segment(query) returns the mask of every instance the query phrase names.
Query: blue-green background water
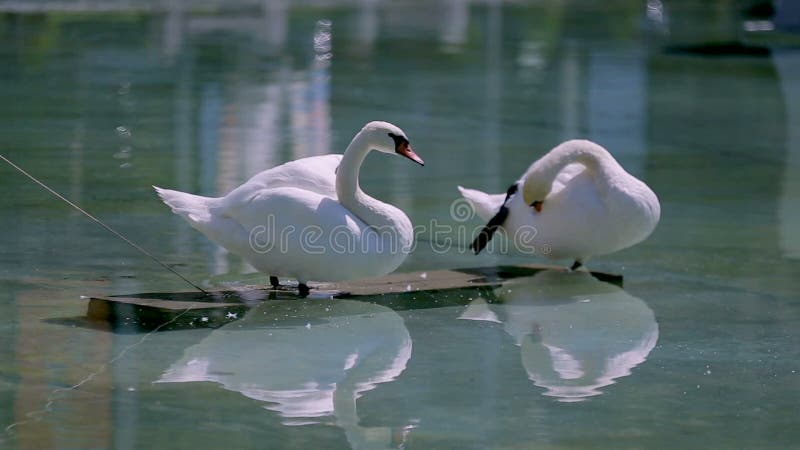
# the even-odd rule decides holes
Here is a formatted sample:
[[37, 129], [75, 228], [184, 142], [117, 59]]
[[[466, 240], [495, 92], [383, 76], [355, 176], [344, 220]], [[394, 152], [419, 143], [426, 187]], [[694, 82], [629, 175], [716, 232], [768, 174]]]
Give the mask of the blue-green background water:
[[[584, 136], [605, 145], [629, 171], [647, 182], [662, 200], [662, 222], [646, 243], [590, 262], [590, 268], [625, 275], [624, 290], [580, 275], [541, 274], [503, 289], [336, 301], [319, 299], [266, 302], [222, 328], [131, 334], [83, 327], [64, 319], [85, 315], [84, 295], [184, 290], [186, 285], [6, 166], [0, 169], [0, 372], [0, 442], [2, 448], [609, 448], [788, 448], [800, 446], [800, 335], [800, 48], [797, 36], [784, 30], [750, 32], [761, 18], [742, 13], [748, 2], [499, 2], [382, 2], [362, 2], [106, 3], [91, 3], [0, 2], [0, 152], [206, 287], [236, 286], [266, 281], [173, 216], [155, 197], [151, 184], [208, 195], [223, 194], [256, 172], [292, 159], [342, 150], [365, 121], [386, 119], [402, 127], [427, 165], [422, 169], [398, 158], [371, 155], [362, 171], [362, 187], [374, 196], [403, 208], [415, 224], [480, 225], [453, 220], [450, 208], [460, 185], [501, 193], [533, 160], [564, 139]], [[531, 261], [515, 255], [471, 255], [460, 246], [443, 253], [422, 240], [400, 272]]]

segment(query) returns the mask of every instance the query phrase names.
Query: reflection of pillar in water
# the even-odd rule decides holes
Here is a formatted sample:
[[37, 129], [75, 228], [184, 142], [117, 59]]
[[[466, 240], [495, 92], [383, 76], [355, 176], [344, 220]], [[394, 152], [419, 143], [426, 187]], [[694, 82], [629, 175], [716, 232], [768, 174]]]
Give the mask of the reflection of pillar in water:
[[[183, 192], [192, 192], [195, 188], [192, 177], [194, 171], [193, 108], [193, 101], [194, 55], [190, 50], [178, 63], [177, 85], [175, 90], [174, 109], [174, 149], [175, 153], [174, 166], [174, 188]], [[175, 254], [183, 255], [190, 254], [192, 246], [191, 241], [194, 237], [194, 232], [181, 221], [175, 221], [176, 225], [175, 236], [173, 240]]]
[[559, 97], [561, 101], [560, 109], [561, 113], [561, 121], [560, 126], [562, 135], [561, 140], [573, 139], [580, 135], [580, 104], [581, 88], [579, 55], [575, 42], [566, 42], [560, 70], [561, 74], [560, 94]]
[[199, 136], [200, 164], [199, 179], [200, 195], [217, 196], [217, 154], [219, 143], [219, 132], [222, 110], [222, 95], [218, 84], [209, 82], [203, 85], [200, 100]]
[[307, 131], [309, 125], [307, 107], [305, 99], [308, 91], [308, 82], [303, 72], [294, 72], [289, 91], [290, 105], [290, 124], [292, 140], [291, 153], [291, 160], [310, 155], [309, 154], [307, 142], [308, 138]]
[[379, 26], [378, 5], [381, 0], [360, 0], [359, 3], [357, 21], [355, 29], [355, 40], [358, 51], [363, 55], [367, 55], [371, 53], [378, 36]]
[[[485, 180], [492, 180], [492, 184], [487, 187], [492, 191], [502, 191], [506, 189], [501, 180], [500, 154], [501, 110], [503, 90], [502, 86], [503, 76], [502, 55], [503, 47], [502, 43], [503, 33], [502, 5], [497, 1], [490, 1], [487, 7], [485, 46], [486, 50], [485, 59], [486, 63], [483, 129], [483, 139], [480, 177]], [[498, 408], [497, 400], [498, 381], [499, 377], [498, 372], [497, 353], [493, 350], [499, 347], [498, 342], [487, 340], [482, 343], [484, 353], [483, 366], [480, 371], [481, 381], [483, 388], [480, 392], [485, 409], [488, 415], [493, 415]], [[481, 443], [488, 446], [488, 441]], [[495, 339], [500, 340], [499, 335]]]
[[238, 97], [239, 113], [244, 123], [241, 132], [243, 134], [241, 150], [243, 154], [240, 158], [243, 163], [235, 181], [237, 185], [255, 174], [280, 164], [279, 152], [281, 145], [280, 121], [283, 101], [282, 87], [279, 81], [275, 83], [267, 83], [259, 85], [243, 87]]
[[789, 51], [773, 50], [773, 61], [779, 76], [786, 110], [787, 130], [787, 145], [788, 156], [785, 162], [778, 212], [780, 247], [784, 256], [789, 258], [800, 259], [800, 206], [800, 161], [800, 53]]
[[644, 62], [644, 52], [637, 47], [592, 51], [589, 57], [588, 70], [587, 117], [589, 138], [599, 143], [608, 149], [626, 170], [637, 177], [643, 176], [646, 159], [646, 152], [644, 136], [646, 123], [645, 110], [646, 90], [646, 66]]
[[163, 21], [162, 50], [163, 54], [168, 57], [172, 57], [178, 54], [183, 44], [183, 39], [185, 31], [185, 10], [183, 0], [172, 0], [166, 3], [167, 13]]
[[[221, 88], [215, 83], [207, 83], [203, 88], [201, 96], [199, 140], [200, 152], [200, 175], [199, 179], [200, 189], [199, 195], [217, 196], [223, 186], [218, 186], [218, 172], [227, 170], [220, 166], [226, 161], [226, 157], [220, 157], [220, 129], [224, 129], [222, 114], [223, 110]], [[228, 272], [227, 259], [227, 252], [219, 246], [209, 244], [213, 250], [209, 263], [212, 272], [216, 274]]]
[[499, 160], [501, 154], [499, 150], [500, 142], [500, 130], [503, 70], [502, 69], [502, 35], [503, 31], [502, 6], [498, 1], [491, 1], [488, 6], [487, 17], [486, 39], [485, 43], [486, 49], [486, 82], [483, 125], [484, 134], [483, 141], [483, 155], [481, 159], [483, 170], [479, 177], [486, 180], [494, 180], [494, 185], [489, 187], [488, 191], [501, 191], [507, 189], [501, 183]]
[[333, 57], [332, 48], [332, 22], [323, 18], [316, 23], [313, 38], [314, 59], [311, 64], [311, 69], [308, 74], [302, 73], [297, 73], [297, 80], [293, 82], [291, 90], [291, 118], [293, 142], [292, 159], [296, 159], [330, 153], [330, 109], [329, 105], [330, 89], [330, 65]]
[[[76, 121], [72, 141], [70, 145], [70, 156], [69, 161], [70, 183], [69, 198], [78, 204], [82, 204], [84, 188], [84, 144], [86, 140], [87, 118], [87, 111], [89, 100], [88, 92], [91, 88], [90, 69], [79, 70], [79, 85], [75, 91], [76, 101], [75, 109], [80, 112], [80, 120]], [[71, 242], [81, 239], [80, 233], [84, 228], [85, 223], [79, 212], [74, 210], [70, 212], [72, 219], [80, 217], [80, 220], [68, 220], [63, 237]]]
[[330, 153], [330, 107], [329, 103], [330, 97], [330, 67], [333, 56], [333, 43], [332, 22], [328, 20], [319, 20], [316, 25], [314, 35], [314, 60], [311, 72], [311, 93], [310, 100], [312, 113], [311, 118], [313, 126], [313, 155], [318, 155]]
[[456, 51], [466, 42], [469, 22], [469, 4], [467, 0], [443, 0], [445, 10], [442, 15], [440, 34], [440, 40], [447, 51]]
[[286, 0], [263, 0], [262, 8], [265, 21], [264, 26], [258, 27], [258, 30], [262, 35], [268, 51], [274, 53], [282, 50], [285, 45], [288, 32], [288, 6]]

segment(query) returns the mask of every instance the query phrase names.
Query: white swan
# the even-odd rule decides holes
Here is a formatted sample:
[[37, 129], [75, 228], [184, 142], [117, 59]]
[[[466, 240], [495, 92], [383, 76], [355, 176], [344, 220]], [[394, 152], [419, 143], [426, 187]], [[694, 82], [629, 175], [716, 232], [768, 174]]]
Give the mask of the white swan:
[[625, 171], [606, 149], [588, 140], [570, 140], [559, 145], [531, 165], [522, 177], [510, 186], [506, 194], [493, 195], [459, 186], [462, 195], [488, 223], [473, 241], [471, 247], [477, 254], [486, 246], [496, 230], [502, 227], [520, 250], [532, 253], [540, 253], [552, 259], [574, 258], [573, 270], [578, 268], [592, 256], [612, 253], [643, 241], [652, 233], [660, 218], [660, 205], [657, 197], [647, 185]]
[[211, 198], [154, 187], [161, 199], [177, 214], [215, 243], [240, 256], [258, 270], [269, 275], [272, 285], [278, 285], [277, 274], [297, 278], [301, 293], [308, 293], [307, 281], [335, 281], [384, 275], [396, 269], [406, 257], [413, 240], [412, 223], [400, 209], [372, 198], [361, 190], [358, 181], [359, 169], [367, 154], [373, 149], [386, 153], [397, 153], [422, 165], [423, 161], [413, 151], [404, 132], [390, 123], [376, 121], [369, 123], [355, 136], [343, 155], [326, 155], [301, 159], [261, 172], [223, 197]]

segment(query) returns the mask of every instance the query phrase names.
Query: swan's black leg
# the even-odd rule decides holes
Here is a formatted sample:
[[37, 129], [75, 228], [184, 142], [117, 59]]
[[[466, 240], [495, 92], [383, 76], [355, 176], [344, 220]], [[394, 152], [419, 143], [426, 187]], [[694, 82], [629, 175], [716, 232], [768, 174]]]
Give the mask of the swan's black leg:
[[299, 294], [301, 297], [305, 297], [309, 295], [310, 290], [308, 286], [304, 283], [299, 283], [298, 286]]
[[583, 262], [580, 260], [578, 260], [576, 259], [573, 264], [570, 268], [571, 271], [575, 271], [582, 267], [583, 266]]
[[280, 286], [279, 278], [276, 276], [269, 276], [269, 280], [270, 284], [273, 288], [276, 288]]

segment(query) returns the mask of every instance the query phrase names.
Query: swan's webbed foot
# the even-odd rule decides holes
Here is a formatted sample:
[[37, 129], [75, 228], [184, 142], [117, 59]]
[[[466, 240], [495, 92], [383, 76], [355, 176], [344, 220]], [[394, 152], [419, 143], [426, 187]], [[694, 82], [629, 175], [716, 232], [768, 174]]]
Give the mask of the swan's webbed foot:
[[307, 297], [309, 294], [310, 290], [308, 286], [304, 283], [299, 283], [298, 286], [299, 296], [302, 297]]
[[575, 271], [583, 267], [583, 262], [580, 260], [576, 259], [573, 264], [570, 268], [571, 271]]
[[270, 284], [273, 288], [278, 288], [280, 285], [279, 278], [276, 276], [269, 276], [269, 280]]

